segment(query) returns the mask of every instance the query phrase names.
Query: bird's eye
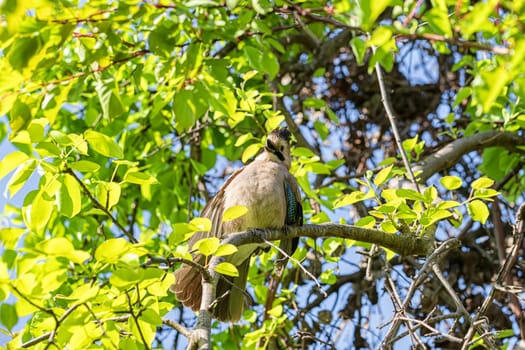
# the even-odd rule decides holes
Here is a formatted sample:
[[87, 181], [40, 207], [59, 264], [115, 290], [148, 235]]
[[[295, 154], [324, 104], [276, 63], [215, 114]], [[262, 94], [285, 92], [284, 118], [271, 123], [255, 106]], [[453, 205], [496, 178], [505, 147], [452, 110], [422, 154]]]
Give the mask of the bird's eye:
[[284, 146], [281, 146], [280, 149], [281, 152], [285, 151], [284, 150]]

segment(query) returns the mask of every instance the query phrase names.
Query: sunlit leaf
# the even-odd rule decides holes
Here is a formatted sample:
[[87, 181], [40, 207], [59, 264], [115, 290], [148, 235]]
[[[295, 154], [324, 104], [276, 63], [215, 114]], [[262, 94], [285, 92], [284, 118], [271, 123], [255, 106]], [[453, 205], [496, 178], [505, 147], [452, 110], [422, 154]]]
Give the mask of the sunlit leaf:
[[338, 199], [334, 204], [334, 208], [337, 208], [345, 206], [359, 202], [363, 200], [367, 199], [367, 195], [364, 193], [360, 191], [355, 191]]
[[473, 182], [471, 185], [472, 189], [477, 189], [475, 190], [484, 189], [490, 187], [494, 184], [494, 180], [491, 179], [486, 177], [481, 177]]
[[197, 251], [201, 254], [205, 256], [209, 256], [215, 254], [218, 249], [220, 244], [220, 240], [216, 237], [208, 237], [210, 238], [205, 238], [198, 241], [193, 245], [193, 249], [197, 249]]
[[68, 165], [71, 169], [76, 170], [82, 172], [95, 172], [99, 170], [101, 166], [97, 163], [91, 161], [85, 160], [81, 160], [74, 162], [68, 163]]
[[231, 221], [243, 216], [247, 213], [248, 213], [248, 209], [246, 206], [240, 205], [236, 205], [238, 206], [233, 206], [226, 209], [223, 214], [222, 219], [223, 222]]
[[209, 232], [212, 228], [212, 224], [210, 219], [202, 217], [198, 217], [196, 218], [195, 218], [190, 221], [190, 225], [194, 228], [195, 231]]
[[12, 330], [14, 326], [18, 323], [18, 316], [15, 308], [14, 305], [4, 303], [0, 305], [0, 321], [8, 330]]
[[450, 190], [454, 190], [460, 188], [462, 185], [462, 179], [456, 176], [445, 176], [440, 179], [440, 183], [447, 189]]
[[379, 186], [383, 184], [388, 179], [393, 167], [393, 165], [391, 165], [389, 166], [384, 168], [380, 171], [378, 173], [375, 177], [374, 180], [374, 184], [377, 186]]
[[245, 148], [241, 158], [242, 162], [245, 163], [250, 159], [256, 155], [262, 147], [261, 144], [257, 143], [254, 143]]
[[135, 171], [129, 171], [125, 174], [124, 179], [124, 181], [127, 182], [141, 185], [152, 184], [157, 183], [157, 180], [152, 176], [141, 172]]
[[478, 221], [484, 224], [488, 218], [490, 214], [489, 210], [486, 204], [480, 200], [477, 200], [477, 199], [472, 201], [467, 204], [468, 211], [473, 220]]
[[80, 212], [82, 201], [81, 193], [81, 189], [79, 184], [74, 177], [69, 174], [65, 174], [62, 178], [62, 180], [59, 192], [59, 196], [58, 207], [60, 212], [70, 218], [76, 215]]
[[97, 198], [101, 205], [105, 208], [110, 209], [119, 202], [121, 192], [121, 188], [119, 184], [114, 182], [102, 182], [102, 181], [97, 184], [96, 190]]
[[106, 157], [119, 158], [123, 158], [123, 152], [119, 145], [111, 138], [108, 136], [99, 132], [92, 130], [87, 130], [84, 134], [85, 139], [89, 144], [90, 147], [96, 152]]
[[234, 277], [238, 277], [239, 275], [238, 268], [237, 270], [236, 266], [228, 262], [222, 262], [218, 264], [217, 264], [215, 268], [215, 271], [224, 275]]
[[120, 258], [132, 248], [132, 244], [127, 241], [123, 238], [112, 238], [105, 241], [96, 249], [95, 254], [95, 259], [101, 262], [113, 264], [117, 262]]
[[368, 228], [374, 228], [376, 223], [376, 221], [374, 217], [370, 216], [366, 216], [362, 218], [357, 222], [355, 224], [356, 226]]
[[15, 151], [7, 154], [0, 162], [0, 180], [12, 171], [29, 158], [25, 153], [19, 151]]
[[48, 222], [50, 218], [53, 211], [54, 205], [53, 201], [49, 199], [45, 198], [43, 190], [39, 190], [32, 202], [30, 216], [30, 226], [34, 231], [40, 232], [44, 229]]
[[110, 278], [110, 284], [120, 289], [125, 289], [130, 287], [138, 283], [143, 279], [144, 271], [141, 269], [122, 268], [117, 270], [113, 272]]
[[225, 256], [233, 254], [238, 251], [238, 249], [235, 245], [229, 244], [224, 244], [220, 245], [214, 254], [214, 256]]

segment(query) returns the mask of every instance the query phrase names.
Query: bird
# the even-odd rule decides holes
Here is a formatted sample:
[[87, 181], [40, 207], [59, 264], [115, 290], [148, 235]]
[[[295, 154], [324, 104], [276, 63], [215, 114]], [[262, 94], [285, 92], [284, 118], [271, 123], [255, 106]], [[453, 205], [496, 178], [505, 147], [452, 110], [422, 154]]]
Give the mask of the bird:
[[[201, 217], [209, 218], [212, 224], [210, 232], [197, 232], [190, 238], [188, 245], [191, 253], [193, 244], [202, 238], [211, 237], [223, 238], [228, 234], [256, 228], [281, 229], [287, 226], [301, 226], [303, 221], [302, 203], [298, 183], [290, 171], [291, 162], [290, 143], [291, 134], [286, 127], [280, 127], [269, 133], [262, 151], [252, 162], [234, 171], [202, 211]], [[221, 276], [216, 287], [216, 299], [212, 304], [211, 312], [213, 317], [222, 322], [238, 322], [241, 318], [245, 305], [249, 299], [245, 290], [251, 256], [261, 251], [261, 244], [253, 244], [239, 246], [237, 251], [225, 260], [235, 265], [239, 273], [238, 277]], [[170, 288], [178, 301], [195, 311], [201, 308], [202, 278], [200, 271], [188, 264], [184, 264], [175, 271], [175, 282]], [[236, 219], [223, 222], [222, 217], [225, 211], [232, 206], [245, 206], [247, 210], [246, 214]], [[280, 248], [290, 256], [297, 247], [298, 238], [281, 240]], [[193, 251], [192, 260], [201, 265], [205, 265], [205, 257]], [[278, 264], [282, 265], [285, 256]]]

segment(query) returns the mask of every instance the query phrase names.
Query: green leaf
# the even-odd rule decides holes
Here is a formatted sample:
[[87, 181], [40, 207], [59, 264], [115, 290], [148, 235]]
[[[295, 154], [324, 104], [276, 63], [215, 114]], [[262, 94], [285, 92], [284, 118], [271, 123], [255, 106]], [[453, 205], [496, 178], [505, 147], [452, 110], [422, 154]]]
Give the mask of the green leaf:
[[265, 126], [266, 130], [270, 131], [275, 129], [283, 122], [285, 118], [284, 117], [281, 113], [277, 112], [272, 112], [264, 111], [264, 114], [266, 118]]
[[72, 133], [68, 135], [70, 136], [69, 137], [72, 141], [72, 145], [80, 154], [84, 155], [88, 155], [88, 145], [86, 141], [81, 135], [77, 135], [77, 134]]
[[262, 58], [262, 68], [263, 66], [265, 72], [267, 73], [270, 80], [273, 80], [279, 72], [280, 67], [278, 58], [277, 58], [273, 52], [269, 50], [265, 50], [263, 53]]
[[393, 32], [391, 28], [383, 26], [381, 26], [376, 29], [375, 29], [370, 38], [366, 43], [368, 47], [375, 46], [380, 46], [385, 45], [388, 41], [392, 39]]
[[24, 153], [19, 151], [15, 151], [6, 155], [0, 162], [0, 180], [24, 162], [30, 158]]
[[27, 230], [24, 228], [8, 227], [10, 228], [1, 228], [0, 231], [0, 242], [2, 242], [3, 246], [4, 247], [8, 249], [14, 249], [19, 239]]
[[236, 205], [238, 206], [233, 206], [226, 209], [223, 214], [222, 219], [223, 222], [231, 221], [243, 216], [248, 212], [248, 208], [246, 206], [240, 205]]
[[59, 190], [58, 203], [58, 208], [60, 212], [70, 218], [73, 217], [79, 213], [81, 209], [81, 190], [80, 186], [73, 176], [66, 174], [62, 177], [61, 186]]
[[245, 45], [244, 50], [245, 55], [248, 59], [248, 62], [252, 68], [260, 72], [268, 74], [270, 80], [275, 77], [279, 70], [279, 62], [276, 56], [269, 50], [265, 48], [257, 48], [250, 45]]
[[108, 136], [99, 132], [92, 130], [87, 130], [84, 134], [84, 139], [88, 142], [90, 147], [96, 152], [102, 155], [107, 157], [118, 158], [123, 158], [123, 152], [119, 145], [111, 138]]
[[327, 270], [322, 272], [319, 278], [322, 283], [329, 284], [335, 284], [337, 281], [337, 277], [333, 270]]
[[103, 207], [107, 209], [111, 208], [119, 202], [121, 192], [121, 188], [119, 184], [114, 182], [108, 182], [100, 181], [96, 187], [96, 195], [98, 200]]
[[97, 79], [95, 85], [95, 90], [99, 98], [104, 118], [107, 119], [111, 119], [117, 117], [123, 113], [124, 109], [118, 93], [114, 90], [116, 90], [116, 86], [114, 80], [110, 79], [106, 81], [100, 80], [102, 79]]
[[227, 262], [222, 262], [218, 264], [217, 264], [215, 268], [215, 271], [224, 275], [234, 277], [238, 277], [239, 273], [237, 267], [231, 263]]
[[302, 157], [311, 158], [316, 156], [314, 152], [307, 148], [303, 147], [295, 147], [292, 151], [292, 155], [295, 157]]
[[210, 219], [202, 217], [199, 217], [192, 219], [189, 224], [194, 227], [194, 232], [196, 231], [207, 232], [211, 231], [212, 227], [212, 224]]
[[128, 252], [132, 248], [132, 244], [123, 238], [112, 238], [105, 241], [96, 249], [95, 254], [95, 260], [105, 263], [113, 264], [117, 263], [121, 256]]
[[239, 1], [240, 0], [226, 0], [226, 4], [229, 9], [232, 10], [236, 7]]
[[235, 245], [229, 244], [224, 244], [219, 246], [214, 255], [215, 256], [225, 256], [233, 254], [237, 252], [239, 250], [238, 249]]
[[475, 190], [474, 193], [473, 197], [476, 198], [485, 199], [494, 197], [500, 194], [499, 192], [493, 189], [489, 188], [481, 188], [483, 189]]
[[368, 31], [382, 12], [388, 7], [391, 1], [389, 0], [376, 0], [372, 1], [368, 0], [359, 0], [359, 4], [362, 11], [362, 16], [361, 18], [363, 30]]
[[448, 13], [446, 5], [443, 7], [434, 7], [428, 11], [424, 14], [423, 19], [427, 21], [431, 29], [435, 32], [449, 38], [453, 36], [452, 32], [452, 28], [448, 17]]
[[387, 166], [389, 167], [384, 168], [378, 172], [374, 179], [374, 184], [377, 186], [379, 186], [383, 184], [388, 179], [393, 167], [393, 165]]
[[376, 223], [376, 221], [374, 217], [370, 216], [364, 216], [366, 217], [362, 217], [359, 221], [354, 224], [357, 226], [367, 228], [374, 228]]
[[412, 200], [421, 201], [425, 202], [426, 200], [425, 196], [421, 194], [415, 190], [409, 189], [399, 189], [395, 191], [398, 197], [407, 199]]
[[458, 201], [454, 201], [448, 200], [450, 201], [442, 201], [437, 204], [436, 208], [439, 209], [448, 209], [460, 206], [460, 203], [456, 202]]
[[192, 91], [188, 90], [181, 90], [176, 93], [173, 106], [175, 115], [175, 126], [178, 132], [183, 132], [189, 130], [194, 124], [196, 119], [196, 115], [197, 109]]
[[124, 181], [127, 182], [135, 184], [144, 185], [157, 183], [157, 181], [153, 176], [140, 172], [132, 170], [131, 170], [126, 173], [124, 177]]
[[365, 41], [361, 38], [356, 36], [357, 37], [352, 38], [351, 42], [350, 43], [352, 49], [358, 65], [362, 65], [364, 63], [364, 59], [366, 54], [366, 49], [367, 49]]
[[397, 232], [398, 231], [396, 227], [391, 220], [384, 221], [386, 222], [381, 223], [381, 229], [386, 232], [389, 233], [393, 234]]
[[421, 224], [426, 227], [427, 227], [437, 222], [452, 216], [452, 213], [447, 210], [433, 210], [426, 213], [425, 214], [421, 219]]
[[329, 216], [324, 212], [320, 212], [314, 215], [310, 218], [310, 222], [314, 224], [319, 224], [331, 221]]
[[58, 256], [67, 258], [74, 263], [81, 264], [90, 257], [90, 254], [84, 251], [79, 250], [75, 250], [73, 245], [70, 241], [63, 237], [56, 237], [43, 242], [40, 247], [42, 251], [46, 254], [50, 256]]
[[13, 46], [11, 46], [7, 54], [7, 59], [11, 66], [17, 71], [21, 71], [28, 66], [33, 56], [40, 50], [42, 45], [42, 41], [40, 36], [29, 36], [17, 36], [17, 40]]
[[49, 121], [45, 118], [38, 118], [31, 120], [31, 121], [27, 129], [28, 132], [32, 143], [41, 142], [44, 138], [45, 127], [49, 124]]
[[220, 242], [219, 238], [215, 237], [208, 237], [210, 238], [205, 238], [197, 241], [193, 246], [192, 249], [197, 249], [199, 253], [207, 257], [212, 255], [215, 254], [219, 247], [220, 243]]
[[123, 290], [128, 288], [142, 281], [144, 273], [144, 270], [142, 269], [123, 268], [115, 271], [111, 274], [110, 281], [111, 285]]
[[32, 202], [30, 216], [30, 226], [35, 232], [40, 232], [44, 229], [48, 222], [52, 214], [54, 205], [52, 201], [44, 197], [44, 190], [39, 190], [35, 196]]
[[351, 193], [346, 195], [336, 200], [334, 204], [334, 209], [356, 203], [361, 201], [367, 199], [367, 195], [364, 193], [360, 191], [355, 191]]
[[10, 304], [4, 304], [0, 305], [0, 321], [8, 330], [12, 330], [14, 326], [18, 323], [18, 317], [15, 306]]
[[74, 250], [74, 246], [70, 241], [63, 237], [55, 237], [43, 242], [42, 247], [43, 252], [49, 255], [59, 256], [63, 256], [73, 250]]
[[471, 185], [472, 189], [479, 190], [479, 189], [483, 189], [491, 187], [494, 183], [494, 180], [491, 179], [486, 177], [481, 177], [473, 182]]
[[270, 315], [274, 317], [280, 317], [283, 313], [283, 305], [281, 304], [279, 304], [269, 310], [268, 313]]
[[460, 188], [462, 185], [462, 179], [456, 176], [445, 176], [440, 179], [440, 182], [443, 186], [444, 187], [449, 190], [454, 190]]
[[406, 152], [410, 152], [413, 151], [416, 146], [418, 142], [419, 136], [417, 135], [414, 137], [409, 139], [403, 140], [402, 144], [403, 148]]
[[262, 147], [260, 143], [255, 143], [250, 145], [244, 150], [244, 151], [242, 154], [241, 159], [243, 163], [245, 163], [250, 159], [256, 155]]
[[68, 165], [71, 169], [76, 170], [82, 172], [95, 172], [99, 170], [100, 169], [100, 165], [94, 162], [86, 160], [82, 160], [74, 162], [68, 163]]
[[472, 201], [467, 204], [468, 211], [473, 220], [478, 221], [484, 224], [488, 218], [490, 213], [488, 208], [486, 204], [480, 200], [477, 200], [477, 199]]
[[148, 323], [154, 326], [160, 327], [162, 324], [162, 320], [158, 313], [155, 310], [151, 309], [147, 309], [141, 312], [140, 319], [147, 323]]

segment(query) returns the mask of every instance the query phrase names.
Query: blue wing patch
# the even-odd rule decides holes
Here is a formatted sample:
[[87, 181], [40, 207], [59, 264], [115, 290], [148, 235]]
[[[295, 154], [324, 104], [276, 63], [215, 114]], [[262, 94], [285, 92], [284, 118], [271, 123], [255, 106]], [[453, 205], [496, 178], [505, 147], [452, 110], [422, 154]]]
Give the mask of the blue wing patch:
[[298, 205], [296, 198], [292, 190], [289, 185], [285, 182], [285, 192], [286, 196], [287, 206], [286, 225], [292, 225], [296, 224]]

